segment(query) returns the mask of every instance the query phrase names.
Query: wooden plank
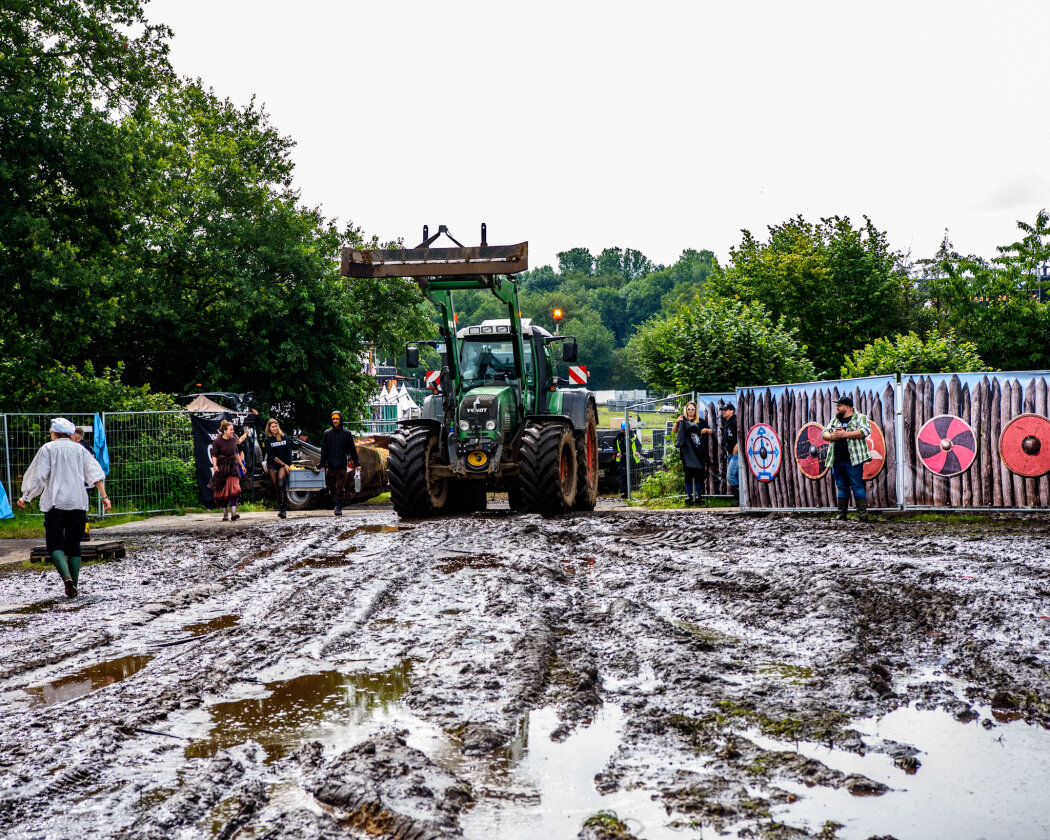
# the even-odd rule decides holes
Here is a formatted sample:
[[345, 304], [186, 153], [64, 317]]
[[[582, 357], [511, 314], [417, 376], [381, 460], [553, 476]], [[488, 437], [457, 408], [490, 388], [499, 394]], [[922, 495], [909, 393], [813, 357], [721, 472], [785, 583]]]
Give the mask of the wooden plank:
[[886, 465], [884, 471], [887, 475], [885, 480], [886, 492], [886, 507], [896, 508], [899, 503], [896, 491], [896, 483], [897, 471], [900, 467], [896, 445], [896, 389], [893, 383], [889, 383], [883, 391], [882, 400], [882, 408], [884, 421], [883, 430], [886, 443]]
[[[1036, 378], [1035, 404], [1034, 413], [1044, 417], [1050, 417], [1048, 402], [1048, 384], [1045, 375]], [[1050, 507], [1050, 476], [1044, 475], [1037, 479], [1037, 496], [1039, 506], [1043, 508]]]
[[901, 502], [907, 504], [915, 504], [915, 482], [913, 458], [911, 451], [910, 443], [913, 439], [913, 416], [915, 400], [915, 379], [910, 377], [903, 383], [902, 394], [902, 411], [901, 416], [903, 449], [898, 455], [898, 468], [903, 470], [903, 476], [902, 487], [904, 496]]
[[[819, 390], [820, 403], [819, 408], [819, 422], [824, 426], [832, 420], [832, 397], [829, 387]], [[836, 509], [836, 489], [832, 473], [830, 468], [825, 479], [821, 484], [823, 498], [823, 506], [832, 509]]]
[[966, 507], [973, 507], [973, 488], [975, 481], [975, 477], [979, 475], [980, 470], [979, 459], [979, 431], [972, 421], [972, 404], [969, 385], [962, 385], [960, 395], [962, 419], [974, 428], [978, 456], [969, 469], [965, 471], [961, 477], [961, 506]]
[[[986, 411], [990, 439], [998, 443], [1001, 431], [1001, 423], [1000, 408], [1002, 400], [1002, 384], [997, 376], [992, 375], [990, 389], [990, 397]], [[992, 460], [992, 492], [993, 506], [1000, 507], [1008, 505], [1003, 487], [1003, 472], [1006, 468], [996, 454]]]
[[[1026, 476], [1023, 480], [1025, 495], [1025, 503], [1027, 507], [1039, 507], [1038, 479]], [[1024, 390], [1024, 395], [1022, 405], [1022, 411], [1025, 413], [1034, 413], [1036, 402], [1036, 377], [1033, 376]]]
[[[932, 478], [933, 504], [937, 506], [944, 506], [950, 504], [949, 481], [941, 476], [936, 476], [931, 473]], [[949, 413], [949, 395], [947, 382], [942, 379], [935, 389], [931, 416]]]
[[[948, 382], [947, 393], [948, 391], [947, 413], [953, 415], [961, 417], [963, 408], [960, 381], [957, 375], [952, 375]], [[949, 503], [954, 507], [960, 507], [962, 503], [962, 476], [953, 476], [948, 479], [946, 491]]]
[[[797, 437], [793, 437], [791, 442], [792, 456], [790, 463], [793, 465], [794, 471], [800, 475], [800, 502], [803, 507], [816, 507], [813, 497], [811, 485], [815, 482], [803, 476], [794, 460], [794, 448]], [[796, 430], [801, 428], [808, 420], [809, 404], [809, 392], [802, 392], [795, 401], [795, 422]]]
[[[1003, 418], [1002, 428], [1005, 429], [1009, 421], [1021, 413], [1024, 399], [1023, 389], [1019, 381], [1015, 378], [1011, 384], [1011, 398], [1008, 405], [1009, 415]], [[1025, 490], [1025, 478], [1010, 472], [1014, 495], [1014, 505], [1020, 507], [1028, 506]]]

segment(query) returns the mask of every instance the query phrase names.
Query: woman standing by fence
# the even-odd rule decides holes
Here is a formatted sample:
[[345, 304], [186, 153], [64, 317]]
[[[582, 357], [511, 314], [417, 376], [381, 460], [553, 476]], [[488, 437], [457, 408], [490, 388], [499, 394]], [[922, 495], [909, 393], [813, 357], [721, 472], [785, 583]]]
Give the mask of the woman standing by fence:
[[242, 457], [239, 451], [233, 425], [229, 420], [223, 420], [218, 428], [220, 433], [213, 441], [211, 447], [211, 459], [214, 471], [209, 486], [213, 493], [216, 504], [224, 507], [223, 521], [235, 521], [241, 517], [236, 511], [240, 499], [241, 489], [239, 465]]

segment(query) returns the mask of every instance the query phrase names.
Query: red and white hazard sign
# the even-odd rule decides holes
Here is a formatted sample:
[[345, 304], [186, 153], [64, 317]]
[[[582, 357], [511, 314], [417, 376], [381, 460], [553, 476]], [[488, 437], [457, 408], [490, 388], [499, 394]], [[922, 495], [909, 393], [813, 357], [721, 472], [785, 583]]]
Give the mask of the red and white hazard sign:
[[588, 374], [587, 367], [582, 365], [569, 366], [569, 375], [570, 383], [573, 384], [585, 385], [588, 381]]
[[436, 389], [439, 385], [440, 371], [426, 370], [424, 382], [426, 388]]

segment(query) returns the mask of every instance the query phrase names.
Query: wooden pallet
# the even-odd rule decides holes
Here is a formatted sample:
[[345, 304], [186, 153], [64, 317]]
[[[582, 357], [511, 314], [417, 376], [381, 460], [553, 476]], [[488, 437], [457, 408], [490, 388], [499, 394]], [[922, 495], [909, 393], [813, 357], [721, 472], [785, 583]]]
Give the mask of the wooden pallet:
[[[83, 561], [110, 560], [120, 559], [126, 557], [126, 550], [123, 541], [112, 541], [108, 542], [87, 542], [81, 544], [81, 557]], [[30, 562], [49, 562], [49, 556], [46, 546], [36, 546], [31, 551]]]

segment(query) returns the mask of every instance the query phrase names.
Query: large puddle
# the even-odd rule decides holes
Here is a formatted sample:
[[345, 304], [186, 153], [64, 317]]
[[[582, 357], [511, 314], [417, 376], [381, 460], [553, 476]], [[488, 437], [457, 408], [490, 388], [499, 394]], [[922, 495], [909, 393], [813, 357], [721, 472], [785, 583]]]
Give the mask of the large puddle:
[[98, 689], [118, 682], [131, 676], [146, 666], [154, 658], [149, 655], [130, 655], [84, 668], [74, 674], [37, 686], [26, 687], [24, 690], [37, 705], [49, 705], [68, 701], [88, 694]]
[[333, 733], [349, 725], [359, 724], [396, 703], [409, 687], [413, 661], [408, 658], [386, 672], [346, 674], [333, 670], [269, 682], [260, 688], [258, 694], [237, 700], [217, 703], [207, 707], [213, 725], [206, 737], [193, 741], [186, 749], [186, 757], [209, 757], [224, 749], [252, 740], [264, 746], [268, 762], [283, 758], [309, 740], [333, 741]]
[[[847, 791], [777, 782], [779, 786], [798, 795], [798, 802], [774, 809], [773, 819], [818, 831], [829, 818], [844, 824], [835, 835], [838, 840], [863, 840], [874, 835], [891, 835], [895, 838], [1012, 840], [1050, 836], [1050, 731], [1017, 720], [987, 729], [979, 722], [960, 723], [947, 712], [906, 707], [880, 718], [861, 720], [852, 725], [870, 741], [885, 739], [920, 748], [920, 768], [913, 774], [905, 774], [886, 754], [872, 753], [862, 756], [801, 743], [798, 751], [846, 773], [859, 772], [892, 788], [881, 797], [852, 797]], [[756, 738], [762, 747], [785, 750], [792, 747]]]
[[549, 706], [528, 714], [518, 739], [509, 748], [505, 769], [495, 768], [477, 785], [478, 803], [460, 818], [465, 838], [497, 837], [501, 840], [533, 840], [537, 838], [575, 838], [585, 820], [601, 811], [613, 811], [636, 836], [652, 840], [681, 840], [683, 834], [667, 825], [671, 820], [663, 806], [647, 790], [617, 791], [603, 795], [596, 788], [595, 780], [619, 745], [625, 720], [625, 713], [616, 704], [605, 704], [589, 725], [579, 727], [562, 742], [552, 741], [550, 736], [560, 722], [555, 710]]

